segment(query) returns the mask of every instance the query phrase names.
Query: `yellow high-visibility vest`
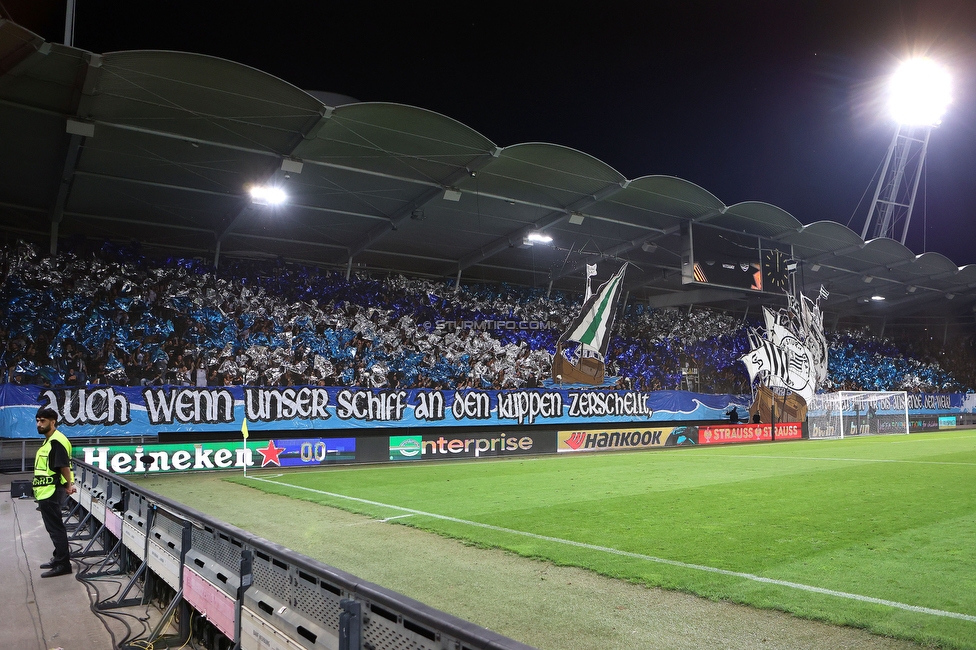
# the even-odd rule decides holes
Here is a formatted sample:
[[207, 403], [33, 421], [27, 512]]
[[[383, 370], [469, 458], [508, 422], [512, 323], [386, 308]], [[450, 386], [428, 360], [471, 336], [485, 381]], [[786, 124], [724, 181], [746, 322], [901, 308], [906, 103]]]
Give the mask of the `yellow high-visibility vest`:
[[32, 485], [35, 499], [40, 500], [47, 499], [54, 495], [57, 486], [65, 484], [64, 478], [59, 471], [50, 468], [48, 463], [52, 440], [57, 440], [64, 448], [70, 461], [72, 451], [72, 447], [69, 441], [61, 432], [56, 430], [45, 442], [37, 452], [35, 459], [34, 474]]

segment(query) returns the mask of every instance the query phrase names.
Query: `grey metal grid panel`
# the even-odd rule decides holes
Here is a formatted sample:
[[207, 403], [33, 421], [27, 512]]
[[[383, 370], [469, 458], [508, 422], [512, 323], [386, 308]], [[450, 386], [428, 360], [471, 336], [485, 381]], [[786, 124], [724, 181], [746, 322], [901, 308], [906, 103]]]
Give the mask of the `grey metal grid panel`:
[[123, 494], [123, 486], [109, 477], [106, 480], [105, 492], [107, 505], [116, 509], [115, 506], [121, 502]]
[[368, 618], [363, 630], [363, 641], [372, 645], [375, 650], [439, 650], [443, 647], [440, 642], [426, 639], [405, 629], [399, 624], [389, 620], [382, 616], [377, 616], [374, 611]]
[[222, 538], [217, 534], [210, 531], [194, 527], [192, 531], [192, 548], [227, 568], [236, 574], [239, 570], [241, 554], [241, 548]]
[[130, 493], [126, 513], [145, 521], [147, 517], [149, 504], [148, 500], [140, 494]]
[[179, 557], [182, 550], [182, 534], [183, 526], [182, 521], [175, 518], [165, 511], [157, 509], [153, 524], [153, 529], [160, 529], [176, 544], [175, 548], [171, 548], [167, 545], [161, 545], [164, 550], [175, 557]]
[[294, 608], [306, 616], [328, 629], [338, 630], [341, 611], [339, 603], [340, 597], [320, 587], [317, 581], [310, 583], [300, 575], [297, 580], [295, 592]]
[[291, 601], [291, 582], [287, 572], [255, 556], [252, 567], [253, 579], [256, 586], [286, 603]]
[[94, 486], [97, 481], [97, 475], [89, 472], [85, 472], [81, 478], [80, 482], [82, 486], [90, 490]]

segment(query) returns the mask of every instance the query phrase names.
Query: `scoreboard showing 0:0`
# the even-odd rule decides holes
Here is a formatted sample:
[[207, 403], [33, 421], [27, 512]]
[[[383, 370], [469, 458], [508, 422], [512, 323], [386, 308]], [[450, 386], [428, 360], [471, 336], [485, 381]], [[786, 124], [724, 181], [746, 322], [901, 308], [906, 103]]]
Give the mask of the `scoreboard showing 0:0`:
[[326, 459], [327, 455], [327, 447], [324, 441], [319, 440], [314, 442], [308, 441], [303, 442], [300, 449], [300, 458], [305, 464], [313, 461], [320, 463]]
[[791, 247], [773, 242], [764, 241], [754, 235], [726, 230], [698, 223], [690, 223], [684, 227], [682, 233], [684, 248], [682, 259], [682, 284], [703, 284], [741, 290], [781, 293], [788, 290], [790, 267], [792, 260]]
[[[303, 439], [276, 439], [272, 442], [279, 448], [285, 449], [277, 455], [278, 464], [282, 467], [290, 467], [312, 464], [327, 464], [343, 462], [351, 462], [355, 460], [356, 442], [355, 438], [325, 438]], [[258, 456], [259, 465], [262, 457]], [[267, 443], [256, 443], [262, 445]]]

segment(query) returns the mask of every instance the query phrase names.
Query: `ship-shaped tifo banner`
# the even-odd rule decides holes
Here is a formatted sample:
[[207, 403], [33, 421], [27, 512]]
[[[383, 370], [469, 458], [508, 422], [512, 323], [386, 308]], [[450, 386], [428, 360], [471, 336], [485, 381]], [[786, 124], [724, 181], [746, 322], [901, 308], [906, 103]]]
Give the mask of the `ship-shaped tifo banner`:
[[[605, 382], [606, 354], [621, 292], [626, 262], [619, 270], [593, 293], [589, 295], [589, 278], [595, 271], [587, 270], [587, 296], [579, 314], [558, 340], [552, 363], [552, 380], [559, 384], [581, 383], [600, 386]], [[572, 344], [576, 344], [575, 349], [571, 349]], [[568, 349], [571, 356], [565, 355]]]
[[751, 351], [739, 358], [746, 366], [755, 391], [754, 400], [749, 412], [753, 418], [758, 412], [761, 422], [782, 421], [801, 421], [806, 418], [807, 405], [827, 377], [827, 344], [823, 329], [823, 316], [818, 302], [829, 295], [822, 286], [816, 303], [798, 292], [799, 299], [788, 293], [789, 304], [787, 308], [774, 311], [764, 307], [765, 331], [753, 329], [749, 333]]

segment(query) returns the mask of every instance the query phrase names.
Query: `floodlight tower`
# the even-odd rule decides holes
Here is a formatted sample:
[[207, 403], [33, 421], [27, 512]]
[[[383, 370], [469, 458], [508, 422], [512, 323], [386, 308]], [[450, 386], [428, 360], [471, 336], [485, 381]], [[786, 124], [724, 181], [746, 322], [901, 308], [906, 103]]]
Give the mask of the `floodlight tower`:
[[862, 239], [884, 237], [896, 239], [897, 228], [901, 224], [900, 243], [905, 243], [932, 128], [939, 125], [951, 100], [950, 79], [948, 72], [929, 58], [905, 60], [892, 77], [888, 89], [888, 106], [898, 126], [887, 152], [883, 168], [861, 235]]

